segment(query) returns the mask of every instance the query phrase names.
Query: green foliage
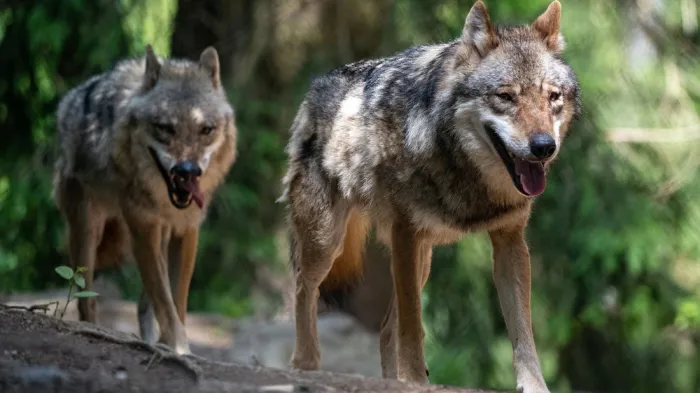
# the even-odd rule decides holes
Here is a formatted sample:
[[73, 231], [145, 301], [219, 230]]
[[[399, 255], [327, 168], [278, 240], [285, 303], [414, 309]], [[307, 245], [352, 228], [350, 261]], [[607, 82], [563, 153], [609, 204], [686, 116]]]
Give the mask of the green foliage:
[[[231, 100], [237, 108], [238, 146], [238, 156], [225, 185], [217, 194], [208, 217], [207, 224], [201, 231], [200, 250], [197, 267], [198, 273], [193, 279], [190, 303], [193, 308], [213, 310], [232, 317], [239, 317], [252, 314], [254, 305], [251, 295], [257, 276], [257, 266], [268, 265], [273, 271], [286, 272], [286, 265], [279, 260], [277, 235], [275, 230], [284, 213], [280, 205], [274, 203], [278, 196], [282, 164], [285, 158], [283, 142], [278, 132], [267, 125], [264, 119], [277, 111], [277, 102], [260, 102], [254, 99], [238, 97], [234, 93]], [[274, 298], [269, 301], [280, 302]]]
[[170, 37], [172, 33], [172, 23], [177, 7], [177, 0], [151, 0], [147, 1], [133, 0], [122, 0], [121, 3], [123, 8], [129, 11], [122, 20], [122, 24], [130, 37], [130, 50], [137, 53], [142, 52], [146, 44], [151, 44], [155, 52], [161, 56], [167, 56], [170, 52]]
[[[533, 328], [546, 379], [555, 391], [569, 391], [572, 385], [582, 389], [617, 389], [621, 391], [695, 391], [698, 360], [698, 355], [674, 356], [672, 364], [686, 371], [662, 373], [640, 372], [640, 367], [668, 367], [668, 349], [687, 344], [686, 335], [698, 337], [696, 310], [700, 300], [697, 277], [692, 285], [679, 285], [668, 269], [680, 259], [695, 259], [683, 266], [687, 269], [698, 265], [697, 196], [700, 184], [695, 168], [697, 145], [650, 145], [612, 144], [605, 141], [615, 127], [671, 128], [698, 125], [697, 97], [668, 90], [697, 85], [697, 61], [689, 62], [667, 45], [663, 62], [652, 56], [647, 63], [632, 63], [622, 11], [603, 1], [564, 4], [562, 27], [569, 46], [565, 55], [578, 74], [583, 88], [584, 117], [571, 131], [548, 182], [547, 192], [538, 199], [528, 230], [533, 266]], [[457, 249], [469, 244], [472, 255], [436, 253], [425, 308], [433, 338], [427, 351], [437, 357], [428, 361], [435, 382], [498, 388], [513, 387], [508, 363], [510, 347], [504, 332], [489, 271], [472, 259], [488, 260], [486, 237], [464, 241]], [[405, 3], [404, 29], [416, 36], [434, 32], [430, 40], [444, 40], [459, 33], [463, 22], [451, 1]], [[498, 21], [533, 19], [549, 2], [494, 2], [488, 5], [492, 16]], [[448, 28], [425, 30], [412, 23], [411, 5], [416, 15], [430, 12]], [[601, 360], [600, 350], [611, 360], [632, 359], [636, 367], [614, 367]], [[673, 114], [657, 110], [661, 104], [673, 107]], [[586, 370], [572, 358], [585, 357]], [[668, 86], [675, 73], [684, 79]], [[679, 327], [681, 334], [660, 334]], [[464, 370], [457, 376], [450, 370]]]
[[[0, 12], [0, 67], [3, 71], [0, 81], [0, 128], [10, 134], [0, 148], [0, 234], [0, 288], [7, 291], [50, 287], [61, 284], [50, 272], [54, 261], [64, 258], [63, 224], [52, 199], [51, 174], [55, 151], [55, 110], [61, 95], [90, 75], [107, 70], [120, 58], [141, 53], [146, 42], [152, 42], [159, 54], [168, 55], [170, 25], [176, 6], [176, 0], [114, 2], [103, 0], [93, 1], [74, 0], [66, 2], [46, 1], [29, 2]], [[132, 290], [134, 298], [138, 291]]]
[[[104, 0], [92, 1], [73, 0], [64, 2], [46, 1], [26, 2], [0, 12], [0, 67], [3, 71], [0, 80], [0, 128], [7, 134], [0, 149], [0, 274], [0, 288], [7, 290], [25, 290], [59, 284], [50, 267], [60, 258], [62, 223], [52, 200], [51, 179], [51, 168], [54, 155], [55, 110], [60, 95], [75, 84], [91, 74], [102, 71], [112, 65], [114, 59], [127, 54], [129, 38], [121, 24], [125, 10], [112, 2]], [[75, 21], [92, 21], [100, 23], [84, 23]]]
[[74, 273], [73, 269], [67, 266], [60, 266], [55, 269], [55, 270], [57, 274], [66, 280], [70, 280], [74, 278]]
[[[69, 303], [74, 300], [80, 298], [86, 298], [99, 296], [98, 293], [91, 291], [80, 291], [73, 293], [74, 287], [77, 287], [81, 289], [85, 289], [85, 281], [84, 274], [86, 269], [84, 267], [80, 267], [74, 271], [70, 266], [61, 265], [54, 269], [59, 276], [68, 282], [69, 287], [66, 301], [63, 309], [60, 314], [60, 318], [63, 319]], [[57, 304], [54, 313], [54, 317], [58, 309], [58, 305]]]
[[[685, 1], [666, 1], [657, 18], [665, 30], [652, 38], [649, 53], [639, 49], [635, 2], [594, 0], [563, 3], [562, 29], [568, 43], [565, 56], [579, 75], [583, 93], [584, 114], [573, 128], [548, 179], [547, 191], [537, 200], [527, 233], [533, 265], [532, 321], [542, 367], [552, 391], [567, 392], [575, 388], [595, 391], [694, 392], [700, 389], [700, 218], [697, 143], [628, 143], [615, 139], [629, 132], [668, 141], [679, 131], [696, 130], [700, 120], [700, 65], [698, 61], [700, 35], [682, 22]], [[7, 134], [0, 152], [0, 289], [29, 290], [61, 284], [63, 279], [83, 290], [83, 275], [62, 268], [51, 274], [55, 262], [64, 258], [61, 221], [51, 199], [51, 166], [54, 152], [55, 108], [61, 94], [91, 74], [105, 70], [121, 57], [138, 54], [146, 43], [152, 43], [159, 54], [168, 55], [177, 0], [139, 1], [73, 0], [62, 2], [41, 0], [0, 11], [0, 128]], [[241, 317], [261, 308], [252, 294], [259, 289], [261, 267], [278, 274], [288, 268], [279, 260], [284, 211], [274, 200], [279, 196], [287, 128], [312, 75], [332, 69], [333, 47], [312, 54], [282, 92], [271, 79], [264, 60], [244, 83], [227, 88], [236, 109], [239, 134], [238, 159], [212, 207], [201, 235], [197, 265], [190, 296], [190, 308]], [[475, 233], [456, 245], [435, 249], [432, 275], [424, 294], [427, 359], [433, 382], [484, 388], [513, 389], [512, 353], [491, 275], [491, 249], [487, 236]], [[472, 0], [396, 0], [386, 16], [379, 57], [414, 44], [451, 40], [460, 34]], [[496, 23], [521, 23], [532, 19], [548, 6], [549, 0], [523, 1], [503, 0], [486, 2]], [[134, 300], [141, 290], [138, 272], [132, 265], [120, 272], [123, 291]], [[221, 59], [231, 55], [232, 37], [221, 37]], [[69, 299], [93, 294], [79, 291]]]
[[83, 298], [99, 296], [99, 294], [95, 292], [91, 291], [79, 291], [81, 292], [77, 292], [72, 296], [75, 298]]

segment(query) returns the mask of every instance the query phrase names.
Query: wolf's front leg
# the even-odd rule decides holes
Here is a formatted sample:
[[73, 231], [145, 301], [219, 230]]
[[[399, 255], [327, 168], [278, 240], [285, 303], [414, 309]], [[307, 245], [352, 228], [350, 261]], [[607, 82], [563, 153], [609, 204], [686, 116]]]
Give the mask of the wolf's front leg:
[[[386, 314], [381, 324], [380, 341], [380, 349], [382, 374], [382, 378], [397, 379], [397, 341], [398, 327], [396, 293], [393, 293]], [[423, 243], [419, 249], [418, 255], [418, 262], [421, 270], [420, 287], [422, 290], [427, 282], [430, 273], [432, 254], [432, 245], [428, 243]], [[421, 328], [421, 343], [424, 343], [424, 330]], [[426, 377], [430, 376], [426, 365]]]
[[[424, 282], [423, 275], [423, 264], [430, 254], [426, 252], [426, 246], [409, 223], [402, 221], [393, 224], [391, 248], [392, 258], [392, 271], [394, 279], [395, 301], [397, 324], [398, 333], [395, 337], [397, 349], [397, 356], [396, 361], [398, 379], [424, 383], [428, 383], [423, 344], [424, 335], [421, 318], [420, 292]], [[385, 373], [391, 365], [386, 361], [384, 367]], [[389, 352], [384, 348], [385, 353]], [[390, 345], [388, 341], [385, 345]]]
[[173, 236], [168, 248], [168, 258], [170, 283], [173, 296], [180, 320], [184, 326], [186, 317], [189, 289], [196, 261], [199, 227], [194, 227], [186, 230], [183, 236]]
[[519, 227], [495, 231], [489, 233], [492, 242], [494, 263], [493, 274], [503, 315], [507, 326], [508, 334], [513, 346], [513, 363], [516, 375], [517, 385], [517, 391], [524, 393], [549, 393], [543, 378], [535, 346], [531, 324], [530, 301], [530, 287], [531, 283], [530, 268], [530, 257], [524, 237], [524, 225]]
[[134, 255], [140, 272], [143, 288], [151, 303], [161, 331], [161, 341], [179, 354], [189, 354], [190, 350], [184, 327], [179, 318], [173, 299], [168, 278], [168, 268], [162, 252], [162, 229], [159, 222], [153, 222], [134, 214], [127, 218], [133, 238]]

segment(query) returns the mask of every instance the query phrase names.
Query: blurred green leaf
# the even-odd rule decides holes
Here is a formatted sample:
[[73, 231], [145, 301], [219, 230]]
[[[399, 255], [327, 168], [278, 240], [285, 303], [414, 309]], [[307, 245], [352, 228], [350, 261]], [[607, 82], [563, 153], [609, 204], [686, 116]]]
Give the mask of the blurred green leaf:
[[99, 296], [99, 294], [95, 292], [89, 291], [81, 291], [73, 294], [73, 297], [77, 298], [81, 298], [94, 297]]
[[75, 275], [74, 277], [74, 281], [77, 286], [82, 289], [86, 288], [85, 287], [85, 280], [83, 276], [81, 275]]
[[74, 275], [74, 271], [70, 267], [66, 266], [60, 266], [55, 268], [56, 273], [60, 275], [63, 278], [67, 280], [71, 280], [72, 279]]

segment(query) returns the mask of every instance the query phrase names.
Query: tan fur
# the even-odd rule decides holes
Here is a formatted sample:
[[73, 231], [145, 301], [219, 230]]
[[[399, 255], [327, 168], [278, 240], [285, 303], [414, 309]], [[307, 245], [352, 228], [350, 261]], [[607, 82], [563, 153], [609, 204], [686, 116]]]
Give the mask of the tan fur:
[[[196, 258], [199, 229], [216, 190], [222, 183], [236, 157], [236, 129], [233, 111], [220, 84], [218, 55], [213, 48], [204, 49], [198, 62], [157, 58], [148, 45], [144, 58], [120, 62], [111, 72], [95, 76], [67, 93], [59, 105], [58, 118], [61, 154], [56, 164], [54, 191], [56, 202], [68, 225], [70, 258], [73, 265], [86, 267], [86, 289], [91, 289], [94, 271], [120, 264], [127, 256], [133, 256], [137, 263], [144, 290], [139, 306], [139, 324], [143, 340], [155, 342], [154, 314], [160, 328], [160, 341], [182, 354], [190, 351], [184, 328], [188, 294]], [[167, 180], [174, 167], [184, 163], [197, 166], [200, 175], [196, 175], [202, 199], [201, 208], [193, 203], [177, 207], [169, 195], [173, 180]], [[80, 320], [96, 322], [95, 299], [79, 299]]]
[[356, 282], [362, 278], [363, 268], [363, 257], [368, 229], [369, 229], [369, 221], [357, 210], [351, 211], [347, 220], [345, 236], [341, 253], [333, 262], [332, 267], [320, 287], [320, 291], [331, 291], [341, 289], [348, 283]]
[[493, 247], [493, 275], [507, 327], [509, 337], [513, 346], [513, 364], [515, 368], [517, 379], [517, 389], [527, 391], [536, 387], [540, 391], [546, 391], [546, 386], [541, 374], [539, 361], [537, 357], [531, 323], [530, 296], [531, 285], [530, 258], [524, 235], [525, 222], [521, 225], [489, 232]]
[[451, 43], [412, 48], [388, 58], [358, 62], [341, 67], [314, 81], [294, 120], [289, 147], [289, 165], [282, 199], [289, 201], [292, 242], [291, 260], [296, 269], [296, 344], [291, 366], [305, 370], [319, 369], [321, 360], [316, 326], [317, 300], [320, 294], [353, 282], [361, 268], [360, 251], [367, 228], [356, 221], [361, 210], [381, 241], [390, 247], [394, 292], [381, 327], [380, 342], [382, 376], [418, 382], [428, 382], [424, 354], [420, 294], [429, 276], [433, 245], [452, 243], [468, 232], [488, 231], [493, 246], [494, 278], [512, 346], [517, 386], [522, 393], [548, 393], [539, 365], [530, 321], [530, 258], [524, 236], [534, 197], [544, 190], [545, 171], [558, 152], [571, 121], [579, 111], [579, 86], [572, 69], [557, 56], [564, 43], [559, 33], [560, 5], [555, 1], [533, 25], [504, 28], [491, 23], [485, 5], [479, 0], [469, 12], [461, 38]]
[[545, 40], [549, 49], [558, 52], [563, 51], [565, 45], [562, 37], [559, 32], [559, 28], [561, 15], [561, 4], [557, 1], [553, 1], [547, 9], [533, 24], [533, 28], [540, 32], [540, 33]]
[[112, 218], [105, 223], [103, 234], [97, 250], [97, 256], [94, 271], [96, 272], [105, 269], [113, 268], [121, 265], [128, 253], [131, 241], [128, 235], [128, 229], [123, 226], [123, 222]]
[[180, 249], [182, 265], [181, 265], [174, 298], [180, 321], [184, 324], [187, 311], [187, 303], [191, 278], [193, 274], [197, 250], [198, 238], [198, 228], [191, 228], [183, 235], [178, 246]]

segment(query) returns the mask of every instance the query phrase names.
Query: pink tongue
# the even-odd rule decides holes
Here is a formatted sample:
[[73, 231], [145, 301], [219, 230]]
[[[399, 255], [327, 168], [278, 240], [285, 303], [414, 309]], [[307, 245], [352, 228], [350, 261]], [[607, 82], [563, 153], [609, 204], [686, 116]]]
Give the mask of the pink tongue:
[[193, 199], [200, 209], [203, 207], [203, 196], [199, 188], [198, 180], [194, 177], [190, 177], [182, 186], [185, 190], [192, 194]]
[[534, 163], [524, 160], [516, 158], [515, 161], [515, 173], [519, 176], [522, 187], [526, 194], [533, 196], [539, 195], [544, 191], [546, 184], [546, 180], [543, 166], [539, 163]]

